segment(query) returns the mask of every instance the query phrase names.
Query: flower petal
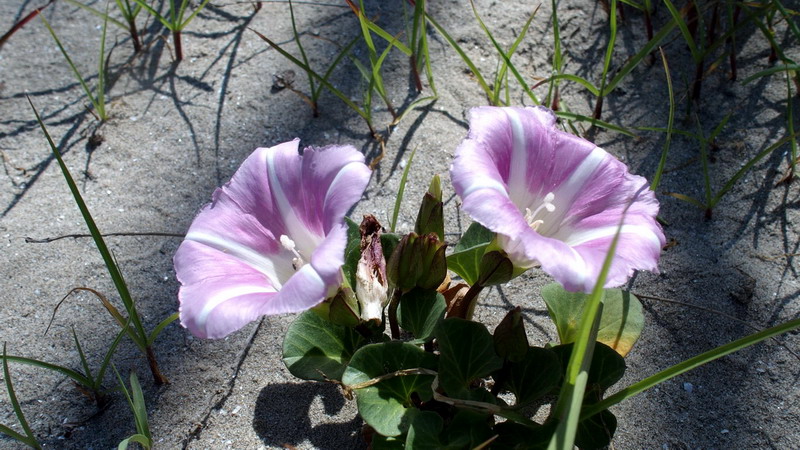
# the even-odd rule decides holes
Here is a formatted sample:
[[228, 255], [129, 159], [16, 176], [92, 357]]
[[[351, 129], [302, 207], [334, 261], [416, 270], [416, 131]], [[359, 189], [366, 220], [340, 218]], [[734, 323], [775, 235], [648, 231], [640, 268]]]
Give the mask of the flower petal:
[[[659, 206], [643, 178], [629, 174], [624, 164], [592, 143], [557, 129], [554, 114], [545, 108], [506, 108], [482, 107], [471, 110], [469, 136], [459, 147], [450, 172], [454, 187], [463, 200], [463, 207], [475, 220], [498, 234], [498, 243], [518, 267], [529, 268], [537, 264], [569, 290], [590, 292], [593, 287], [623, 214], [627, 210], [618, 246], [605, 287], [622, 285], [635, 269], [656, 270], [660, 250], [666, 240], [655, 218]], [[552, 205], [539, 216], [540, 206], [549, 201]]]
[[[362, 155], [352, 147], [307, 148], [301, 158], [298, 152], [298, 139], [269, 148], [260, 148], [247, 158], [228, 183], [215, 191], [212, 203], [203, 208], [191, 226], [174, 259], [177, 276], [182, 285], [179, 295], [181, 323], [197, 336], [215, 338], [222, 337], [263, 315], [302, 311], [318, 304], [337, 289], [340, 283], [347, 235], [343, 221], [344, 215], [359, 199], [371, 176]], [[281, 235], [294, 242], [300, 254], [294, 254], [281, 244]]]

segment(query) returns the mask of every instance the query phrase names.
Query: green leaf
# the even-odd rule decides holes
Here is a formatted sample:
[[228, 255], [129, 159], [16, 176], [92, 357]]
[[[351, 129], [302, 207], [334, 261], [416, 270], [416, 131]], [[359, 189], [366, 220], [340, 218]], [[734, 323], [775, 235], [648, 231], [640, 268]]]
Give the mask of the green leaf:
[[444, 297], [438, 292], [431, 290], [425, 290], [417, 288], [401, 296], [398, 308], [398, 318], [400, 326], [404, 329], [412, 333], [416, 339], [427, 340], [432, 337], [435, 327], [443, 317], [447, 306]]
[[[641, 304], [636, 296], [619, 289], [606, 289], [605, 293], [597, 340], [613, 348], [623, 356], [627, 355], [640, 335], [644, 324], [644, 318]], [[560, 285], [555, 282], [542, 288], [541, 294], [547, 306], [550, 316], [557, 328], [560, 341], [564, 344], [574, 342], [588, 294], [568, 292]]]
[[503, 358], [515, 362], [524, 360], [528, 351], [529, 346], [524, 326], [524, 319], [521, 312], [520, 306], [510, 310], [494, 331], [493, 338], [496, 353]]
[[476, 222], [473, 222], [462, 236], [459, 242], [454, 248], [454, 252], [447, 257], [448, 268], [457, 274], [469, 284], [473, 285], [478, 279], [481, 260], [486, 249], [494, 237], [494, 233]]
[[[411, 394], [416, 393], [423, 402], [432, 398], [431, 382], [435, 379], [433, 375], [410, 374], [391, 376], [374, 384], [356, 390], [358, 410], [364, 421], [375, 429], [380, 434], [386, 436], [398, 436], [407, 431], [409, 426], [408, 412], [412, 407]], [[436, 359], [434, 355], [423, 350], [412, 344], [395, 341], [366, 345], [358, 350], [353, 356], [342, 377], [342, 382], [349, 387], [367, 382], [375, 378], [402, 370], [420, 368], [436, 370]]]
[[529, 347], [524, 359], [519, 362], [513, 362], [508, 365], [507, 377], [503, 386], [514, 394], [516, 398], [515, 408], [528, 405], [554, 389], [560, 384], [562, 370], [561, 361], [558, 354], [549, 349], [534, 347]]
[[291, 324], [283, 341], [283, 361], [289, 371], [297, 377], [302, 379], [324, 381], [325, 379], [340, 380], [345, 368], [356, 350], [365, 343], [365, 339], [353, 329], [333, 324], [325, 320], [313, 311], [305, 311]]
[[361, 249], [360, 245], [361, 241], [361, 237], [358, 224], [347, 216], [344, 221], [347, 226], [347, 244], [345, 250], [345, 262], [342, 268], [346, 280], [349, 284], [352, 287], [356, 286], [356, 275], [357, 267], [361, 254]]
[[431, 411], [421, 411], [416, 409], [412, 409], [408, 411], [410, 419], [405, 445], [405, 450], [422, 450], [429, 449], [434, 450], [443, 448], [440, 438], [440, 435], [443, 429], [443, 420], [441, 416]]
[[600, 413], [583, 420], [579, 422], [575, 440], [575, 445], [582, 450], [587, 449], [599, 449], [604, 448], [609, 445], [617, 427], [617, 419], [611, 412], [605, 410]]
[[447, 431], [447, 444], [449, 448], [467, 448], [471, 449], [476, 448], [481, 444], [492, 438], [493, 433], [489, 425], [490, 415], [460, 408], [448, 426]]
[[[599, 398], [590, 399], [590, 391], [598, 395], [621, 379], [626, 369], [626, 365], [624, 360], [618, 353], [608, 346], [602, 343], [598, 342], [595, 346], [591, 361], [587, 380], [586, 395], [584, 403], [588, 400], [594, 402], [599, 400]], [[566, 367], [568, 363], [573, 347], [573, 343], [553, 347], [551, 350], [557, 354], [562, 363], [562, 367]]]
[[440, 357], [439, 382], [450, 397], [463, 398], [469, 395], [469, 385], [474, 380], [488, 375], [492, 372], [502, 367], [502, 360], [495, 352], [492, 337], [483, 324], [458, 318], [450, 318], [440, 322], [435, 333], [439, 343]]
[[510, 421], [506, 421], [498, 424], [493, 428], [494, 433], [499, 436], [492, 444], [498, 448], [522, 448], [531, 450], [534, 449], [545, 449], [556, 427], [557, 422], [551, 421], [544, 425], [528, 426]]

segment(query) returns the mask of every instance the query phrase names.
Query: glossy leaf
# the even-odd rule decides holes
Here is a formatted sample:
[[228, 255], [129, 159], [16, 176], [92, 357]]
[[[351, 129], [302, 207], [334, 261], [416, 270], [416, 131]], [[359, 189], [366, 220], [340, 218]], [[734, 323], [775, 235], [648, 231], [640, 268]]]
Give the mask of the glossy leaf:
[[416, 339], [427, 340], [432, 337], [435, 327], [443, 317], [446, 309], [446, 305], [444, 297], [440, 293], [430, 290], [424, 290], [417, 288], [403, 295], [400, 300], [398, 310], [398, 318], [400, 326], [404, 329], [412, 333]]
[[365, 339], [357, 333], [354, 329], [330, 323], [312, 311], [305, 311], [290, 326], [284, 339], [283, 346], [283, 361], [289, 371], [295, 376], [302, 379], [324, 381], [325, 379], [340, 380], [345, 368], [356, 350], [365, 343]]
[[576, 436], [575, 443], [580, 449], [599, 449], [604, 448], [609, 445], [617, 427], [617, 419], [611, 412], [605, 410], [600, 413], [592, 416], [579, 422]]
[[500, 357], [512, 361], [521, 361], [525, 359], [529, 346], [524, 326], [524, 319], [522, 315], [520, 307], [516, 307], [507, 313], [505, 317], [495, 329], [493, 336], [495, 350]]
[[[625, 357], [641, 334], [644, 323], [644, 318], [641, 304], [637, 298], [628, 292], [617, 289], [606, 289], [601, 318], [597, 336], [597, 341], [604, 343], [617, 351], [621, 355]], [[546, 304], [551, 318], [557, 327], [559, 338], [562, 344], [574, 342], [586, 299], [588, 294], [568, 292], [555, 282], [542, 288], [541, 294]]]
[[490, 427], [489, 415], [465, 409], [460, 409], [456, 414], [448, 426], [446, 431], [448, 440], [447, 444], [449, 448], [466, 448], [473, 449], [492, 438], [493, 433]]
[[460, 240], [454, 249], [454, 252], [447, 257], [448, 268], [457, 274], [462, 278], [470, 285], [474, 284], [478, 279], [481, 260], [489, 243], [494, 239], [495, 234], [486, 228], [474, 221], [462, 236]]
[[[407, 431], [409, 425], [407, 413], [413, 407], [411, 397], [414, 392], [422, 402], [432, 398], [431, 384], [435, 376], [425, 375], [414, 374], [392, 376], [369, 386], [356, 389], [357, 402], [359, 413], [366, 423], [373, 427], [377, 433], [386, 436], [398, 436]], [[424, 368], [432, 370], [436, 370], [436, 359], [434, 355], [423, 350], [412, 344], [394, 341], [384, 343], [365, 345], [354, 354], [342, 378], [342, 382], [348, 386], [358, 385], [378, 377], [406, 369]]]
[[450, 397], [464, 398], [469, 395], [469, 386], [472, 381], [485, 376], [502, 367], [502, 360], [495, 352], [492, 337], [483, 324], [458, 318], [450, 318], [440, 322], [435, 333], [438, 340], [440, 352], [439, 372], [440, 384]]
[[[622, 378], [626, 369], [626, 364], [624, 360], [616, 351], [604, 344], [598, 342], [595, 346], [588, 375], [586, 391], [601, 392], [614, 384]], [[554, 346], [552, 349], [559, 357], [562, 363], [562, 367], [566, 367], [569, 361], [573, 344]]]
[[443, 421], [441, 416], [431, 411], [421, 411], [416, 409], [408, 410], [410, 418], [410, 424], [405, 443], [405, 450], [424, 450], [428, 449], [433, 450], [443, 448], [440, 437], [443, 427]]
[[524, 359], [519, 362], [513, 362], [508, 365], [507, 377], [503, 387], [514, 393], [516, 400], [515, 408], [528, 405], [558, 387], [561, 377], [562, 370], [561, 361], [558, 354], [549, 349], [530, 347]]

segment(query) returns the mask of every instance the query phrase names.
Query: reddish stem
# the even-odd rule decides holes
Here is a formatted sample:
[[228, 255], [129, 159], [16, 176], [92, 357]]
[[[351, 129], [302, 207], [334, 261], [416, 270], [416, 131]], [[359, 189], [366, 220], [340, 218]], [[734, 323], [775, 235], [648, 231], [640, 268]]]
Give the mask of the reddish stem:
[[175, 48], [176, 56], [176, 61], [182, 61], [183, 57], [182, 47], [181, 40], [181, 30], [173, 31], [173, 39]]
[[157, 362], [155, 354], [151, 346], [146, 347], [146, 355], [150, 369], [154, 379], [154, 383], [157, 385], [164, 385], [169, 384], [169, 380], [161, 373]]

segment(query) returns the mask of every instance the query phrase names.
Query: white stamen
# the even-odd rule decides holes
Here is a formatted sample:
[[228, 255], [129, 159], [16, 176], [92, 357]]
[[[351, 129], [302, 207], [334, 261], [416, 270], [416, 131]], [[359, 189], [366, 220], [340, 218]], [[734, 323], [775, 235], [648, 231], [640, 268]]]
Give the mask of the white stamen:
[[543, 200], [542, 204], [538, 206], [535, 210], [531, 211], [531, 208], [526, 208], [524, 218], [531, 228], [536, 231], [544, 222], [542, 219], [538, 219], [534, 220], [538, 213], [544, 209], [548, 212], [554, 212], [556, 208], [554, 204], [552, 203], [555, 198], [554, 192], [549, 192]]
[[295, 270], [299, 270], [305, 263], [301, 255], [296, 249], [296, 245], [294, 241], [286, 235], [281, 235], [280, 238], [281, 245], [287, 250], [291, 251], [295, 256], [292, 261], [292, 265]]

